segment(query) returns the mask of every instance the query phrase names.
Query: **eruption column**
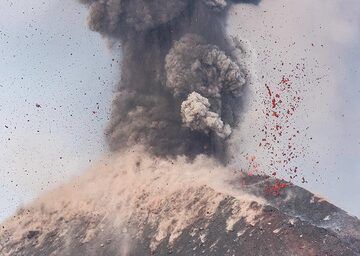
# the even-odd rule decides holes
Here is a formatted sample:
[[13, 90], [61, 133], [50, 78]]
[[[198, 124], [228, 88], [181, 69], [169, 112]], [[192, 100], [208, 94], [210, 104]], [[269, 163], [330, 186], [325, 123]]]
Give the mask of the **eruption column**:
[[222, 160], [226, 159], [226, 142], [231, 135], [231, 130], [237, 126], [241, 92], [246, 82], [246, 71], [239, 65], [235, 54], [236, 48], [231, 40], [225, 36], [223, 23], [230, 3], [224, 0], [81, 0], [90, 7], [88, 22], [90, 29], [100, 32], [103, 36], [120, 41], [123, 53], [121, 81], [117, 87], [113, 103], [111, 119], [106, 131], [107, 139], [111, 150], [116, 151], [138, 144], [142, 144], [155, 155], [166, 156], [184, 155], [193, 157], [201, 153], [212, 155]]

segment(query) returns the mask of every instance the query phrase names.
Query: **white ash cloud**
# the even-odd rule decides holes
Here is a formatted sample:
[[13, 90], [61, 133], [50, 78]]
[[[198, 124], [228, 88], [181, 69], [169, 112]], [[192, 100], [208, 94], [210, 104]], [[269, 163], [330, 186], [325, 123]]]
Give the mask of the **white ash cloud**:
[[207, 131], [214, 131], [219, 137], [224, 138], [230, 136], [231, 132], [231, 128], [228, 124], [224, 124], [220, 117], [217, 113], [210, 111], [210, 104], [207, 98], [203, 97], [199, 94], [193, 91], [189, 96], [181, 105], [181, 112], [183, 121], [186, 126], [194, 130]]
[[223, 9], [227, 6], [227, 2], [224, 0], [204, 0], [205, 3], [209, 6], [218, 10], [222, 10]]

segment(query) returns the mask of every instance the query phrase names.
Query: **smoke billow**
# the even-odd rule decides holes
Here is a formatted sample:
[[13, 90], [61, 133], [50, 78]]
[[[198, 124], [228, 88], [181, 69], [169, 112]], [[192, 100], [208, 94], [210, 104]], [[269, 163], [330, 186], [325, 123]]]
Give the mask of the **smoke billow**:
[[149, 151], [160, 156], [165, 155], [169, 156], [184, 155], [193, 157], [199, 154], [213, 155], [220, 159], [226, 159], [226, 143], [237, 124], [241, 93], [247, 81], [247, 72], [237, 59], [235, 43], [224, 35], [224, 22], [230, 1], [220, 0], [154, 0], [150, 1], [140, 0], [80, 0], [89, 6], [88, 24], [91, 29], [100, 33], [104, 36], [121, 42], [123, 59], [121, 80], [116, 91], [113, 103], [111, 119], [106, 132], [107, 139], [111, 150], [116, 151], [138, 144], [146, 146]]
[[207, 98], [202, 97], [199, 93], [194, 92], [189, 95], [187, 100], [183, 102], [181, 106], [181, 111], [184, 124], [194, 130], [200, 130], [200, 131], [208, 129], [215, 131], [217, 135], [223, 138], [228, 137], [231, 133], [231, 129], [229, 125], [224, 125], [218, 114], [210, 111], [209, 109], [211, 105], [210, 104]]

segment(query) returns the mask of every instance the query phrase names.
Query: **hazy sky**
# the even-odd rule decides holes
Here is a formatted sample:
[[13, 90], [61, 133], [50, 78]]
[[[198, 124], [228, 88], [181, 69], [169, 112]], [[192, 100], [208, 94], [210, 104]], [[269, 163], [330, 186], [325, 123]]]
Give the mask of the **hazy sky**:
[[[14, 211], [19, 204], [25, 203], [42, 191], [50, 188], [77, 174], [106, 152], [103, 140], [103, 129], [107, 120], [113, 87], [119, 75], [116, 59], [100, 36], [89, 31], [85, 24], [86, 10], [75, 1], [3, 0], [0, 11], [0, 137], [2, 144], [0, 151], [0, 219]], [[360, 77], [359, 73], [360, 61], [360, 2], [356, 0], [264, 0], [259, 6], [239, 5], [235, 7], [229, 20], [229, 33], [248, 40], [254, 52], [254, 68], [258, 78], [253, 91], [261, 91], [263, 82], [270, 80], [278, 81], [291, 65], [285, 66], [280, 72], [273, 68], [283, 61], [287, 63], [305, 62], [310, 79], [321, 77], [320, 82], [303, 90], [305, 100], [294, 122], [301, 128], [308, 126], [307, 136], [315, 138], [311, 141], [304, 140], [299, 142], [307, 145], [310, 153], [300, 162], [308, 183], [301, 185], [323, 196], [352, 213], [360, 216], [360, 110]], [[248, 135], [257, 131], [251, 127], [262, 124], [253, 123], [254, 113], [249, 112], [244, 121], [243, 130], [239, 131], [239, 138], [248, 150], [264, 156], [265, 152], [257, 151], [253, 141], [244, 139], [244, 134]], [[251, 99], [256, 107], [260, 99]]]
[[0, 218], [12, 211], [20, 203], [24, 203], [43, 190], [82, 170], [103, 151], [103, 128], [107, 118], [112, 89], [118, 75], [118, 67], [112, 59], [114, 58], [99, 35], [88, 30], [85, 24], [86, 10], [75, 1], [29, 1], [25, 0], [3, 1], [0, 11], [0, 43], [1, 47], [0, 72], [0, 115], [1, 119], [0, 136], [1, 140], [0, 155]]
[[[259, 158], [259, 163], [264, 170], [269, 166], [269, 153], [258, 147], [259, 143], [259, 130], [264, 128], [262, 111], [253, 111], [263, 107], [264, 95], [267, 96], [265, 84], [273, 87], [285, 77], [299, 73], [302, 77], [291, 77], [292, 86], [298, 90], [302, 101], [290, 123], [290, 129], [295, 128], [299, 130], [294, 146], [303, 148], [304, 156], [299, 157], [296, 166], [300, 167], [299, 178], [294, 182], [322, 196], [353, 214], [360, 216], [360, 105], [360, 73], [360, 1], [354, 0], [301, 0], [263, 0], [259, 6], [239, 5], [233, 8], [229, 23], [229, 33], [248, 41], [253, 51], [254, 61], [253, 65], [257, 78], [253, 86], [253, 97], [250, 97], [250, 109], [244, 119], [236, 137], [240, 142], [240, 151], [254, 155]], [[278, 147], [279, 153], [289, 150], [287, 143]], [[295, 67], [297, 63], [301, 67], [299, 72]], [[302, 176], [308, 183], [302, 183]], [[290, 175], [281, 173], [285, 178]], [[243, 163], [244, 159], [238, 158]]]

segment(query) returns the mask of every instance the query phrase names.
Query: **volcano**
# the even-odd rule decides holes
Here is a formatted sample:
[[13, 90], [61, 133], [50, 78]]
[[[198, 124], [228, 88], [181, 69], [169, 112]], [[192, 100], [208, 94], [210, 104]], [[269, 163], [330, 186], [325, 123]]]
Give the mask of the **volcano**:
[[[42, 195], [34, 202], [22, 208], [2, 224], [0, 232], [0, 254], [21, 256], [134, 255], [218, 255], [291, 256], [360, 255], [360, 221], [328, 202], [293, 184], [265, 176], [248, 175], [231, 167], [231, 160], [237, 157], [231, 146], [231, 140], [241, 121], [241, 113], [247, 96], [246, 89], [252, 85], [252, 74], [246, 59], [247, 49], [240, 39], [228, 37], [225, 32], [226, 17], [231, 5], [240, 2], [257, 5], [260, 1], [216, 0], [80, 0], [89, 10], [88, 24], [90, 29], [121, 45], [121, 78], [115, 91], [110, 120], [105, 133], [110, 155], [81, 176], [51, 192]], [[279, 117], [275, 111], [272, 116]]]
[[297, 186], [284, 182], [280, 189], [274, 189], [279, 182], [265, 176], [250, 176], [225, 169], [222, 165], [205, 156], [199, 156], [191, 164], [184, 157], [173, 160], [164, 160], [136, 150], [127, 152], [107, 160], [96, 166], [85, 175], [62, 187], [41, 197], [34, 203], [19, 210], [17, 214], [3, 223], [0, 235], [1, 246], [0, 251], [1, 255], [72, 255], [257, 255], [315, 255], [360, 255], [360, 221], [328, 202]]

